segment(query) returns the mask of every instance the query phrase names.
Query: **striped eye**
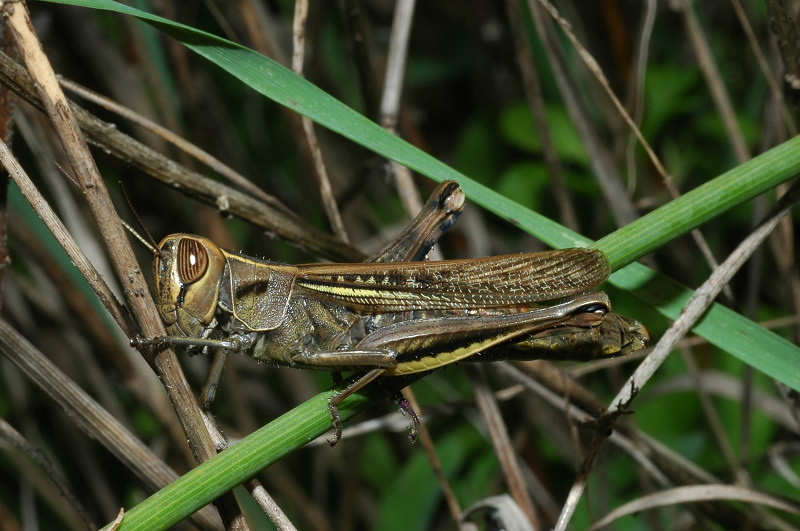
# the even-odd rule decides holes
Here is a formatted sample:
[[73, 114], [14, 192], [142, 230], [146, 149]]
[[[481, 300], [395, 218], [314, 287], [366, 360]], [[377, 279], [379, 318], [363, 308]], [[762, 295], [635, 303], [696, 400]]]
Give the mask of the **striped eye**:
[[186, 284], [193, 282], [197, 280], [204, 275], [208, 267], [209, 262], [207, 252], [198, 240], [187, 238], [183, 238], [178, 242], [177, 263], [178, 274], [181, 281]]

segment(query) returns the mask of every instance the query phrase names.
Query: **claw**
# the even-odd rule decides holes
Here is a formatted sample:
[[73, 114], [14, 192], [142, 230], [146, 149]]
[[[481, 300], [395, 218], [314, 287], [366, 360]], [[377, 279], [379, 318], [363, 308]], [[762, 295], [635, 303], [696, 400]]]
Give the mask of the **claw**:
[[138, 350], [144, 348], [149, 348], [156, 352], [166, 349], [168, 345], [164, 338], [160, 337], [150, 338], [146, 338], [141, 336], [137, 336], [130, 339], [129, 342], [130, 346]]
[[342, 432], [342, 422], [341, 417], [339, 413], [338, 407], [329, 400], [328, 406], [330, 415], [332, 420], [334, 430], [334, 434], [331, 438], [327, 439], [327, 441], [331, 447], [335, 446], [341, 438]]
[[411, 417], [412, 423], [410, 427], [409, 439], [412, 443], [415, 441], [420, 429], [420, 418], [415, 411], [409, 402], [401, 392], [397, 392], [392, 398], [395, 402], [403, 414]]

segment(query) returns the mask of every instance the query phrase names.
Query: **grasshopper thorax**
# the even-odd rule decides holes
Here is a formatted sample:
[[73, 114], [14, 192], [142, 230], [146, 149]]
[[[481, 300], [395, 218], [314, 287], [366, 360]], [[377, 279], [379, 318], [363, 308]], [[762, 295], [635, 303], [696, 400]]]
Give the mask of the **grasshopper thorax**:
[[221, 280], [226, 261], [222, 251], [210, 240], [201, 236], [180, 233], [167, 236], [160, 242], [154, 261], [154, 274], [156, 290], [157, 306], [170, 334], [174, 336], [202, 337], [213, 321], [218, 302]]

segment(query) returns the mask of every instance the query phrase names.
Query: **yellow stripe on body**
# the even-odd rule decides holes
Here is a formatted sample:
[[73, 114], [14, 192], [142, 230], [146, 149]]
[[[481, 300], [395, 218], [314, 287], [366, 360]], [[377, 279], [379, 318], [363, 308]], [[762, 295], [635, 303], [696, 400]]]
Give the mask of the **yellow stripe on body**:
[[436, 308], [460, 308], [466, 306], [469, 301], [464, 301], [458, 294], [438, 293], [392, 289], [379, 289], [368, 287], [357, 287], [334, 285], [304, 283], [303, 288], [313, 291], [322, 295], [327, 295], [339, 301], [349, 301], [353, 303], [367, 306], [372, 305], [376, 307], [392, 307], [403, 310], [417, 307], [421, 309]]
[[406, 362], [400, 362], [396, 367], [389, 369], [385, 372], [385, 376], [398, 376], [411, 374], [428, 371], [467, 359], [503, 341], [516, 334], [509, 334], [504, 336], [499, 336], [492, 337], [481, 342], [472, 343], [468, 346], [458, 348], [452, 351], [446, 352], [441, 352], [437, 354]]

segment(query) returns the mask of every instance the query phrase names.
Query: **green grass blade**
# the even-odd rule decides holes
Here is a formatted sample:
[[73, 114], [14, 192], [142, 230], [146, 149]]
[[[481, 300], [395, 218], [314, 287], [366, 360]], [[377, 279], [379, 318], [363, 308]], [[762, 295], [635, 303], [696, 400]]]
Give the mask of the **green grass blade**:
[[[118, 530], [153, 530], [170, 528], [216, 498], [252, 477], [258, 472], [331, 429], [331, 420], [328, 413], [328, 399], [345, 384], [332, 390], [321, 393], [254, 432], [215, 457], [188, 472], [169, 485], [126, 512]], [[374, 388], [351, 396], [341, 403], [339, 409], [343, 419], [347, 420], [381, 398], [381, 390]]]
[[710, 219], [800, 174], [800, 137], [795, 137], [740, 165], [712, 180], [684, 194], [678, 198], [597, 241], [595, 246], [602, 249], [610, 259], [613, 270], [626, 265], [699, 226]]

